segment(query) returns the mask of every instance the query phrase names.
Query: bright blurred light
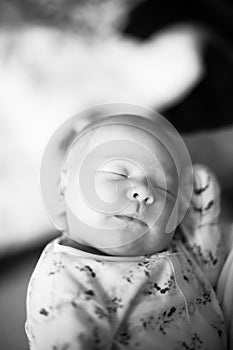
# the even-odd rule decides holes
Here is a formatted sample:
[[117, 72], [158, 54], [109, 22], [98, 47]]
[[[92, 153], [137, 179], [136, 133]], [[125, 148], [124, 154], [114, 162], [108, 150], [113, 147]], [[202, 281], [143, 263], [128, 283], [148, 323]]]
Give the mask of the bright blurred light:
[[1, 170], [0, 181], [0, 228], [1, 250], [20, 244], [24, 245], [46, 234], [52, 227], [43, 210], [39, 192], [39, 172], [41, 158], [45, 147], [54, 130], [65, 120], [82, 109], [97, 104], [111, 102], [123, 102], [139, 104], [158, 109], [184, 97], [202, 77], [203, 71], [199, 50], [200, 34], [195, 28], [188, 27], [171, 27], [153, 37], [148, 41], [141, 43], [114, 35], [102, 40], [87, 38], [49, 28], [41, 27], [26, 27], [0, 33], [0, 68], [1, 72], [0, 89], [0, 166]]

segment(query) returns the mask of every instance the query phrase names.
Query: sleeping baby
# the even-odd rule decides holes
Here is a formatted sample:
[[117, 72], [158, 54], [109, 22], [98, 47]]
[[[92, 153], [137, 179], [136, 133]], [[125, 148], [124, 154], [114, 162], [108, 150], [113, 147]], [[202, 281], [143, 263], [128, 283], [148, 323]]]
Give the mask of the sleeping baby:
[[209, 350], [226, 349], [226, 337], [223, 317], [214, 289], [224, 258], [221, 233], [218, 225], [219, 207], [219, 188], [216, 180], [209, 170], [199, 164], [187, 169], [182, 162], [182, 152], [170, 131], [158, 118], [150, 119], [140, 115], [114, 114], [88, 124], [69, 146], [63, 161], [59, 177], [60, 197], [63, 207], [64, 228], [61, 236], [49, 243], [43, 252], [30, 280], [27, 299], [27, 315], [26, 330], [31, 350], [87, 350], [122, 349], [161, 350], [202, 349]]

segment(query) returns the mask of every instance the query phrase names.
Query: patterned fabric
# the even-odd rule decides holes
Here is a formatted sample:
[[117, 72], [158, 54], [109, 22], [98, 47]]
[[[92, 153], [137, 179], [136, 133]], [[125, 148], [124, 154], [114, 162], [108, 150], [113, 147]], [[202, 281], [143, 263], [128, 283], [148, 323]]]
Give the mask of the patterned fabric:
[[48, 244], [43, 253], [31, 278], [28, 290], [26, 330], [31, 350], [105, 350], [128, 350], [192, 350], [218, 350], [227, 349], [224, 319], [212, 285], [216, 283], [222, 264], [224, 254], [221, 248], [221, 234], [217, 221], [219, 210], [219, 190], [216, 180], [203, 167], [195, 167], [194, 195], [189, 210], [181, 226], [177, 231], [172, 242], [166, 251], [148, 256], [126, 257], [99, 255], [90, 253], [65, 245], [65, 239], [61, 237]]
[[70, 349], [169, 349], [225, 349], [225, 328], [223, 318], [213, 289], [183, 244], [178, 242], [166, 252], [149, 256], [131, 258], [100, 256], [82, 252], [70, 247], [62, 246], [60, 237], [48, 245], [43, 253], [31, 279], [28, 294], [28, 310], [27, 331], [31, 345], [31, 349], [49, 349], [53, 350]]
[[[217, 289], [217, 293], [220, 304], [223, 310], [227, 332], [228, 338], [228, 348], [233, 350], [233, 317], [232, 319], [233, 312], [233, 247], [232, 242], [227, 242], [231, 244], [230, 245], [229, 254], [225, 262], [218, 281]], [[233, 225], [229, 233], [233, 239]]]

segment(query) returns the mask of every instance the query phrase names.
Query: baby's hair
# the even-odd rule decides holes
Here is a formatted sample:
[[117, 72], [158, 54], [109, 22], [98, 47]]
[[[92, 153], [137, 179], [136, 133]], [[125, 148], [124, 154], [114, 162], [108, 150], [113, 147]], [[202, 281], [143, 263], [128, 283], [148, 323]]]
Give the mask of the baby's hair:
[[94, 112], [85, 113], [87, 114], [83, 115], [76, 119], [74, 123], [73, 122], [73, 127], [68, 133], [61, 141], [59, 148], [61, 150], [66, 151], [69, 147], [75, 140], [77, 137], [85, 128], [87, 126], [98, 120], [102, 119], [102, 116], [100, 112], [98, 114], [98, 110]]

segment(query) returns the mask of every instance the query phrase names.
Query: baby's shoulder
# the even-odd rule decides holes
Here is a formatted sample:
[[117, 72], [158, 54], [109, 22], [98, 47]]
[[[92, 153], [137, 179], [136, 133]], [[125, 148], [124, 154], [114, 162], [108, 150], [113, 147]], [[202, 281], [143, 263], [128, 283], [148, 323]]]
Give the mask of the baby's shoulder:
[[91, 262], [83, 257], [73, 254], [73, 251], [69, 249], [56, 249], [56, 240], [51, 242], [46, 246], [41, 255], [30, 279], [28, 290], [30, 294], [37, 298], [38, 295], [44, 295], [44, 299], [48, 298], [52, 295], [56, 295], [58, 290], [61, 295], [69, 291], [69, 293], [77, 293], [80, 288], [80, 291], [90, 288], [93, 274], [95, 273], [93, 268]]
[[52, 241], [48, 243], [42, 252], [40, 257], [32, 274], [32, 278], [41, 279], [45, 280], [52, 277], [53, 278], [60, 276], [69, 275], [73, 269], [79, 270], [84, 264], [82, 257], [74, 254], [72, 250], [68, 247], [63, 248], [59, 243], [59, 238], [57, 238]]

